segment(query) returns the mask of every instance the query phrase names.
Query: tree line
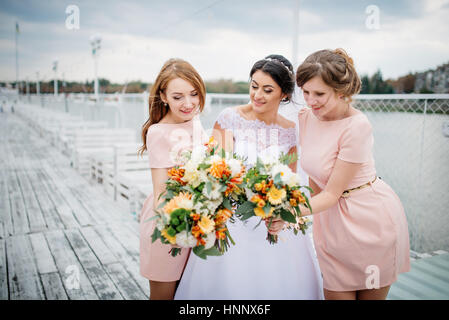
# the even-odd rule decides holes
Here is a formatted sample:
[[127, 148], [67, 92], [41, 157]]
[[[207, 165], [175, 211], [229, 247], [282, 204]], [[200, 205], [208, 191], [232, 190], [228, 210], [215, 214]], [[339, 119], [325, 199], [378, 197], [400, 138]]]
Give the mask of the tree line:
[[[362, 86], [360, 94], [381, 94], [404, 93], [414, 93], [416, 76], [412, 73], [394, 80], [384, 80], [381, 71], [377, 70], [373, 75], [369, 76], [365, 74], [361, 76]], [[152, 83], [143, 82], [138, 80], [129, 82], [124, 84], [113, 83], [106, 79], [99, 78], [100, 93], [141, 93], [146, 90], [150, 90]], [[231, 79], [220, 79], [218, 80], [205, 81], [206, 89], [207, 93], [238, 93], [247, 94], [249, 89], [249, 83], [245, 81], [234, 81]], [[58, 80], [58, 89], [59, 93], [94, 93], [94, 81], [77, 82], [73, 81], [64, 81]], [[53, 80], [40, 82], [40, 93], [54, 93], [54, 85]], [[30, 93], [36, 93], [36, 82], [30, 82], [29, 87]], [[21, 83], [21, 93], [26, 94], [26, 87], [24, 82]], [[429, 90], [421, 90], [421, 93], [433, 93]], [[6, 86], [6, 83], [2, 82], [0, 86]], [[15, 87], [15, 82], [11, 84]]]

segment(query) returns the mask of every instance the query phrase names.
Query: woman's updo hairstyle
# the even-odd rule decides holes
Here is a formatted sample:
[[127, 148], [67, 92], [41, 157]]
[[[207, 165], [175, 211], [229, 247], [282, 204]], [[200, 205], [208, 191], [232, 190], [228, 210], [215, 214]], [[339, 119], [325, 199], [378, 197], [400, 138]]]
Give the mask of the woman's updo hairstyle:
[[333, 50], [320, 50], [308, 56], [302, 64], [298, 67], [296, 75], [296, 82], [299, 87], [301, 87], [311, 79], [317, 76], [321, 77], [324, 82], [338, 93], [343, 95], [350, 102], [352, 101], [351, 97], [354, 95], [359, 93], [361, 88], [361, 81], [355, 69], [353, 59], [349, 57], [345, 50], [340, 48]]
[[272, 54], [268, 56], [263, 59], [256, 62], [253, 66], [250, 72], [250, 76], [251, 78], [256, 71], [260, 70], [266, 73], [278, 84], [281, 89], [283, 93], [288, 96], [282, 102], [289, 102], [291, 98], [294, 91], [295, 81], [294, 75], [293, 66], [290, 61], [281, 55]]

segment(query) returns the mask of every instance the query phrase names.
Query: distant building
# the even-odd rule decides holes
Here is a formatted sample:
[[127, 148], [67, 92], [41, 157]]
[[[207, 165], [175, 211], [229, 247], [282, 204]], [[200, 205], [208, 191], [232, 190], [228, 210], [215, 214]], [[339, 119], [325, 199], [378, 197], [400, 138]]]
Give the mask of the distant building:
[[416, 74], [415, 86], [414, 91], [415, 93], [426, 92], [431, 91], [435, 93], [449, 93], [449, 63], [440, 66], [435, 70], [431, 70], [424, 72]]

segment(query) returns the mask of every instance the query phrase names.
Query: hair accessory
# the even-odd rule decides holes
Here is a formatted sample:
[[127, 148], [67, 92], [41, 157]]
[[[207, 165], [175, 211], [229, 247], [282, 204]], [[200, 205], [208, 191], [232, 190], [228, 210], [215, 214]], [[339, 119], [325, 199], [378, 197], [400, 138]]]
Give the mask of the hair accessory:
[[277, 59], [270, 58], [266, 58], [263, 60], [270, 61], [275, 61], [279, 63], [284, 67], [286, 68], [289, 73], [289, 74], [293, 75], [293, 72], [281, 61]]

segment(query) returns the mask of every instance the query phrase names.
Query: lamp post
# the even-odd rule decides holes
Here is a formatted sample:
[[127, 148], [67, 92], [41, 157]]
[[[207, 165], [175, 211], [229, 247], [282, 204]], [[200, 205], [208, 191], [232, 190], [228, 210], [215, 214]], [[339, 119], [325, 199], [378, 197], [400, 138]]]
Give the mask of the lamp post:
[[53, 66], [52, 68], [55, 73], [54, 86], [54, 96], [57, 97], [58, 95], [58, 89], [57, 72], [58, 64], [58, 60], [54, 60], [53, 62]]
[[101, 47], [101, 41], [102, 39], [100, 35], [96, 34], [90, 37], [90, 43], [92, 47], [92, 54], [94, 61], [94, 78], [95, 76], [94, 85], [94, 90], [95, 98], [98, 103], [99, 99], [99, 94], [98, 73], [98, 61], [99, 51]]
[[19, 25], [17, 21], [16, 23], [15, 42], [15, 49], [16, 75], [16, 89], [18, 93], [19, 94], [20, 94], [20, 90], [19, 75], [19, 70], [18, 51], [18, 36], [20, 32], [19, 29]]
[[40, 96], [40, 88], [39, 75], [39, 71], [37, 71], [36, 74], [36, 95], [39, 96]]

